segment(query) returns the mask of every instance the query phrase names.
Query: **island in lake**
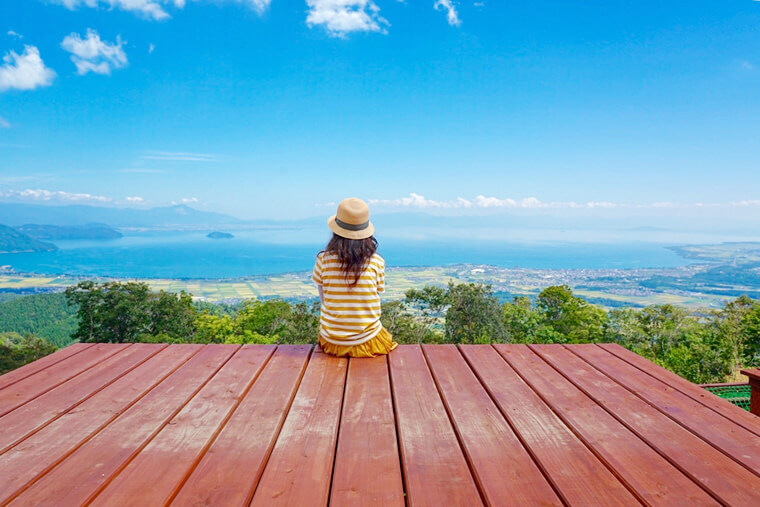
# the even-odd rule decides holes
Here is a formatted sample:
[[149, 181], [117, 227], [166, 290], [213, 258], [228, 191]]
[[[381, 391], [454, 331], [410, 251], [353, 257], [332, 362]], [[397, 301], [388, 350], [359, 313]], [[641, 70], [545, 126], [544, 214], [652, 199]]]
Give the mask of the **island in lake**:
[[207, 238], [214, 239], [229, 239], [234, 238], [234, 235], [230, 233], [223, 232], [217, 231], [215, 231], [208, 234], [207, 233]]

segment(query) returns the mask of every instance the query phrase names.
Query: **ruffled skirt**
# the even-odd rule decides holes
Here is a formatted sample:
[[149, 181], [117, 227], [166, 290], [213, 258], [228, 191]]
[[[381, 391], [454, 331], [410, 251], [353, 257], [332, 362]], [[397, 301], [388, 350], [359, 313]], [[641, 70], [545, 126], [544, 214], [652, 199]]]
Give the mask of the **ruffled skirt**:
[[363, 344], [347, 346], [336, 345], [326, 341], [320, 336], [318, 340], [323, 352], [340, 357], [348, 356], [353, 357], [373, 357], [388, 354], [399, 345], [393, 341], [393, 335], [383, 327], [375, 337]]

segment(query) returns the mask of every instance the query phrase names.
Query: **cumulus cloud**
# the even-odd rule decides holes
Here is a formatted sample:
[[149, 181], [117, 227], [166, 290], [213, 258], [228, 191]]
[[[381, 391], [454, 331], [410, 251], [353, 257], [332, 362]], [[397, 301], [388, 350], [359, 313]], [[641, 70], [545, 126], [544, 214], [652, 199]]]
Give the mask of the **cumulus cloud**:
[[138, 204], [144, 203], [145, 199], [139, 196], [129, 196], [124, 199], [129, 203]]
[[23, 35], [18, 33], [13, 30], [8, 30], [6, 34], [10, 36], [19, 39], [23, 39]]
[[461, 24], [461, 20], [459, 18], [458, 12], [454, 4], [453, 0], [436, 0], [434, 7], [437, 10], [441, 11], [445, 11], [448, 23], [452, 26], [458, 26]]
[[322, 26], [333, 36], [342, 37], [351, 32], [384, 32], [388, 22], [379, 15], [379, 7], [371, 0], [306, 0], [309, 8], [306, 22], [309, 27]]
[[56, 75], [55, 72], [46, 66], [40, 56], [39, 50], [34, 46], [28, 45], [24, 47], [24, 52], [19, 55], [13, 51], [9, 51], [3, 58], [4, 63], [0, 68], [0, 91], [4, 91], [9, 89], [28, 90], [51, 85]]
[[7, 120], [2, 117], [0, 117], [0, 128], [10, 128], [11, 126], [11, 125]]
[[72, 55], [71, 60], [75, 65], [80, 76], [91, 72], [99, 74], [110, 75], [112, 69], [122, 68], [128, 64], [127, 56], [121, 47], [124, 43], [118, 35], [115, 43], [110, 43], [102, 40], [97, 32], [92, 29], [88, 29], [86, 38], [82, 38], [78, 33], [72, 33], [63, 39], [61, 47]]
[[193, 197], [189, 198], [182, 198], [181, 201], [182, 204], [187, 204], [196, 203], [199, 201], [197, 197]]
[[104, 203], [111, 202], [111, 198], [85, 193], [74, 193], [62, 191], [53, 191], [42, 189], [28, 189], [24, 190], [11, 190], [0, 193], [0, 197], [17, 200], [38, 201], [80, 202], [89, 202]]

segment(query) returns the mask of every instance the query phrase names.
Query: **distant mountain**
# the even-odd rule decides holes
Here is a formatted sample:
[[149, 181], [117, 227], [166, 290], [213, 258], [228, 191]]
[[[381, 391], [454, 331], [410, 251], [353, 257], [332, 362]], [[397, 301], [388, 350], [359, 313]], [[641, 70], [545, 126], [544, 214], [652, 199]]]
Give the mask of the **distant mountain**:
[[117, 239], [123, 237], [120, 232], [104, 224], [99, 224], [96, 223], [79, 226], [64, 226], [32, 224], [26, 224], [16, 229], [36, 239], [45, 240], [80, 240], [84, 239], [95, 240], [100, 240]]
[[58, 249], [55, 245], [37, 240], [11, 227], [0, 225], [0, 253], [14, 253], [33, 252], [52, 251]]
[[0, 202], [0, 213], [3, 223], [13, 226], [20, 226], [24, 224], [44, 224], [60, 226], [82, 226], [94, 223], [106, 224], [111, 227], [128, 228], [151, 228], [166, 229], [211, 228], [208, 226], [235, 225], [241, 223], [239, 219], [223, 214], [196, 210], [185, 205], [178, 205], [145, 209], [100, 207], [83, 205], [55, 206]]

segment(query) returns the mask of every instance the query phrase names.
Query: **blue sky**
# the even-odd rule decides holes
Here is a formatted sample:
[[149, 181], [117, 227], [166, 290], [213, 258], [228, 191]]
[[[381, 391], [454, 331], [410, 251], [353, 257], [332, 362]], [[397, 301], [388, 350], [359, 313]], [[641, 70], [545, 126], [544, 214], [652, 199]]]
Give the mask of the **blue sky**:
[[705, 206], [717, 213], [746, 215], [760, 212], [760, 2], [750, 0], [688, 1], [320, 0], [4, 0], [0, 7], [0, 136], [0, 200], [51, 203], [88, 203], [116, 206], [153, 206], [182, 202], [247, 218], [295, 218], [322, 214], [343, 197], [353, 195], [370, 200], [377, 211], [421, 210], [433, 213], [470, 214], [498, 212], [619, 213], [645, 209], [647, 213], [682, 213]]

